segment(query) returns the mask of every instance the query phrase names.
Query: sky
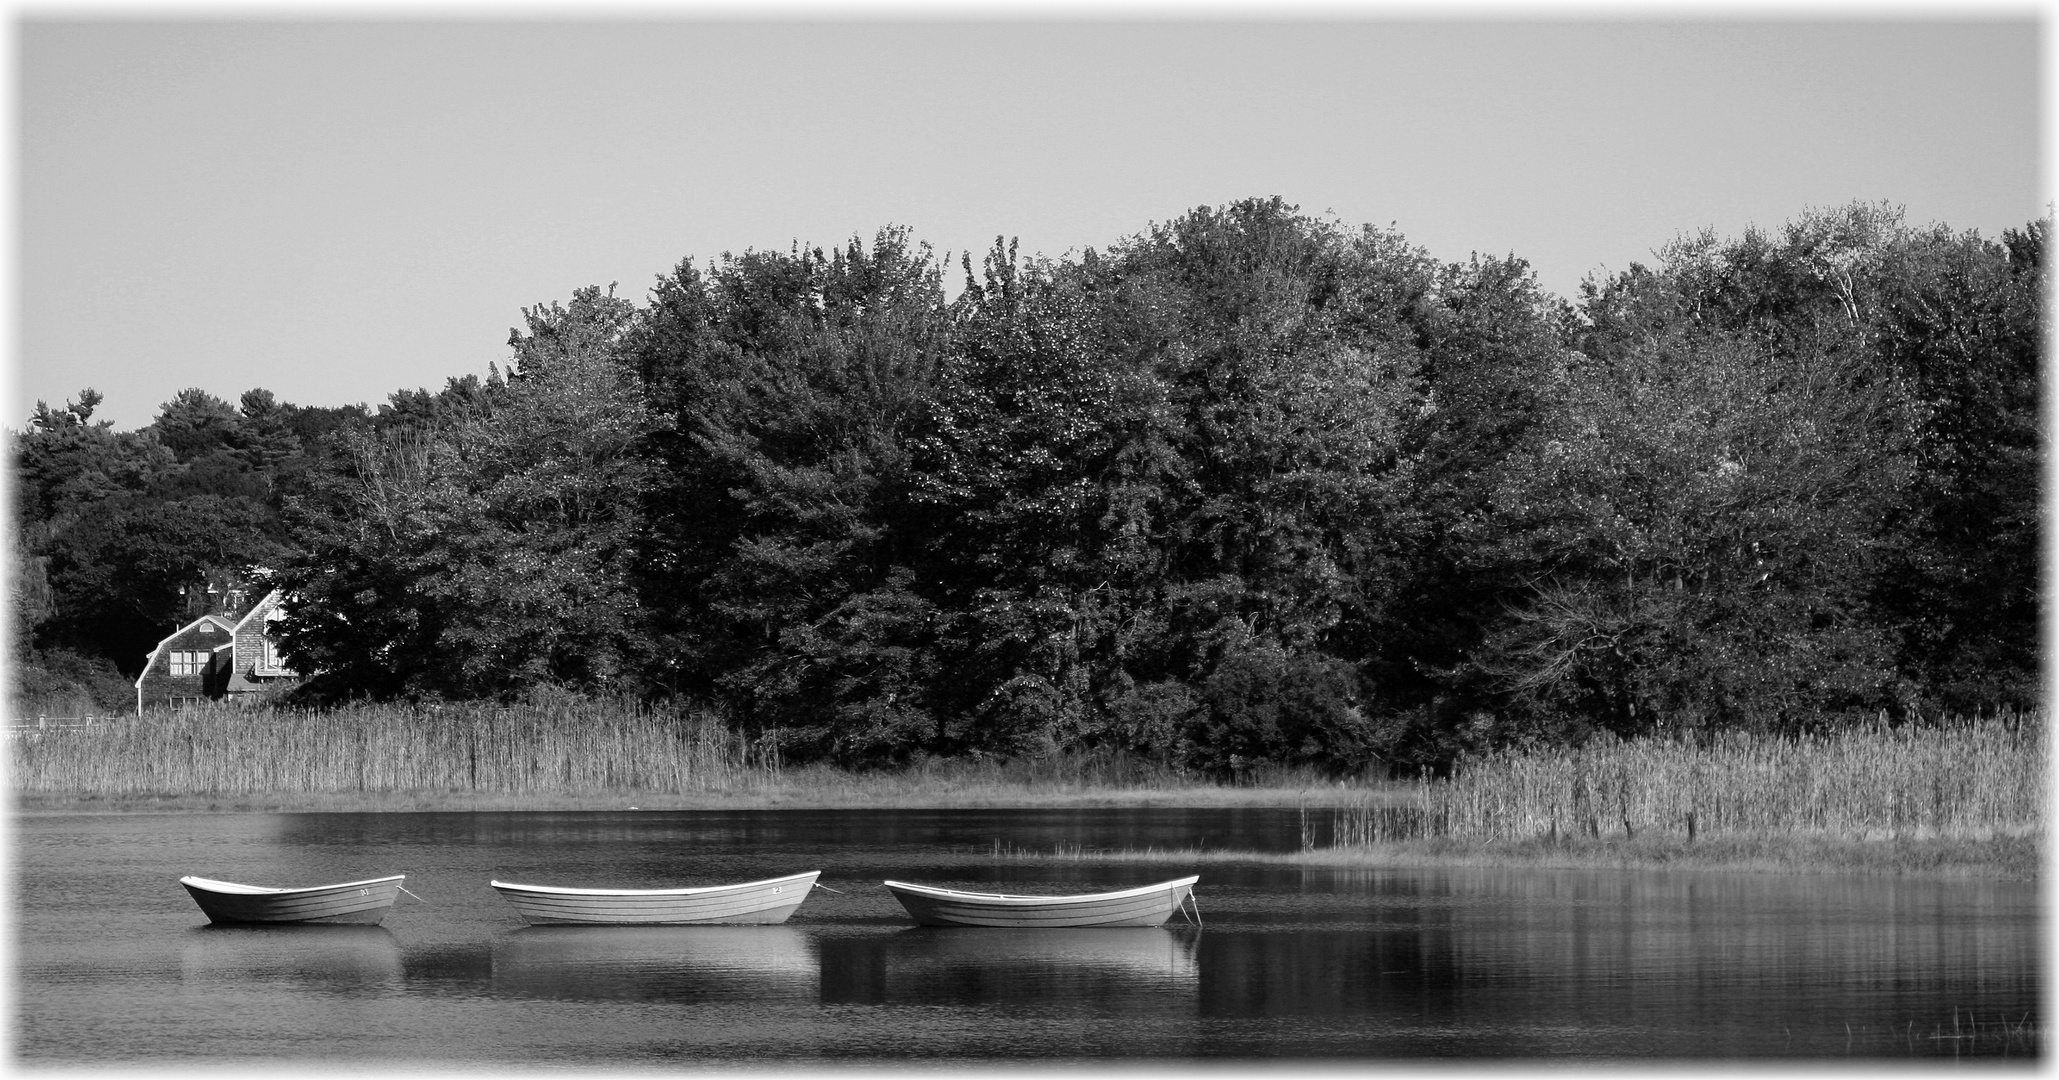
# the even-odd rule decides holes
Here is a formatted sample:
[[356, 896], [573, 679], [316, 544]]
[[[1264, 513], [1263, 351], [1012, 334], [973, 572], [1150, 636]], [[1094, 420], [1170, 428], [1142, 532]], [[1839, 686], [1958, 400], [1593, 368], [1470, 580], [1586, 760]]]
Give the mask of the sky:
[[1811, 208], [1887, 200], [1918, 224], [1939, 222], [1992, 237], [2047, 213], [2038, 9], [1991, 9], [1965, 21], [1894, 9], [1799, 18], [1484, 15], [1444, 22], [1336, 8], [1277, 22], [1232, 9], [1207, 16], [981, 18], [931, 12], [792, 15], [772, 22], [647, 10], [581, 24], [522, 9], [465, 8], [425, 17], [57, 9], [16, 13], [13, 382], [6, 427], [93, 386], [106, 397], [95, 418], [140, 428], [179, 390], [194, 386], [232, 402], [256, 386], [303, 406], [367, 403], [505, 363], [522, 309], [607, 284], [640, 303], [659, 274], [731, 252], [843, 243], [900, 224], [950, 258], [1016, 237], [1023, 252], [1057, 256], [1115, 242], [1197, 207], [1277, 195], [1309, 213], [1393, 228], [1440, 260], [1512, 254], [1528, 260], [1546, 290], [1571, 298], [1585, 276], [1623, 270], [1679, 234], [1777, 227]]

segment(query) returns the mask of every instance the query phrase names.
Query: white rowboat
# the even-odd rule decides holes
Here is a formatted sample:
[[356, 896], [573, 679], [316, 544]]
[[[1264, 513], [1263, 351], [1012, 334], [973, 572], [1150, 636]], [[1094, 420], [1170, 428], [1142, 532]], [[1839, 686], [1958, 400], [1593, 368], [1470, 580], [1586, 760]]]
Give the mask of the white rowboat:
[[512, 904], [528, 924], [536, 925], [672, 925], [695, 924], [774, 924], [784, 922], [809, 894], [820, 870], [780, 878], [737, 884], [701, 887], [639, 890], [568, 888], [492, 881], [490, 885]]
[[1190, 900], [1198, 875], [1125, 890], [1084, 895], [1046, 896], [977, 893], [892, 881], [883, 882], [919, 924], [929, 926], [1034, 927], [1160, 926], [1167, 922], [1172, 912]]
[[179, 880], [212, 923], [308, 923], [377, 925], [395, 902], [405, 875], [303, 888], [271, 888], [186, 876]]

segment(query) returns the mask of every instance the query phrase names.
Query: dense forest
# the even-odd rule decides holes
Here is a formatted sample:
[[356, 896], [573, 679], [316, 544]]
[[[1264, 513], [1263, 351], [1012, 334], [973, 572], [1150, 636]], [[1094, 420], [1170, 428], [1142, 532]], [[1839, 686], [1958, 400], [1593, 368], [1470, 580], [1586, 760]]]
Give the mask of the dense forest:
[[1646, 264], [1590, 278], [1573, 301], [1545, 294], [1519, 257], [1441, 263], [1394, 232], [1309, 216], [1273, 198], [1197, 210], [1097, 251], [1026, 259], [1010, 244], [949, 267], [899, 228], [831, 250], [800, 246], [677, 264], [639, 303], [594, 286], [523, 312], [506, 369], [397, 393], [376, 408], [295, 406], [254, 388], [235, 404], [187, 389], [136, 432], [93, 419], [99, 393], [36, 410], [14, 436], [13, 692], [82, 689], [121, 709], [147, 652], [210, 587], [259, 567], [294, 598], [283, 633], [300, 701], [512, 699], [537, 688], [701, 704], [788, 757], [861, 765], [928, 755], [1019, 755], [1106, 748], [1224, 776], [1267, 762], [1346, 771], [1440, 769], [1466, 751], [1725, 729], [1784, 732], [2034, 705], [2039, 686], [2043, 220], [1989, 240], [1868, 204], [1805, 213], [1778, 230], [1677, 237]]

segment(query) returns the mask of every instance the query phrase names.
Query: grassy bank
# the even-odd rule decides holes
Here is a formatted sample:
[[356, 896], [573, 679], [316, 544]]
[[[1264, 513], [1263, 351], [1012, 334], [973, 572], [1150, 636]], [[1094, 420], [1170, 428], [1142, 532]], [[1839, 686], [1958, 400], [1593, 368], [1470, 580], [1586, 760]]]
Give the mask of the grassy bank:
[[1307, 773], [1263, 770], [1229, 786], [1121, 754], [1067, 755], [1030, 760], [921, 760], [898, 770], [869, 772], [786, 766], [704, 715], [567, 698], [508, 708], [454, 705], [430, 711], [378, 705], [321, 714], [229, 709], [168, 713], [10, 738], [16, 808], [24, 812], [525, 810], [1155, 806], [1282, 806], [1302, 810], [1302, 849], [1296, 853], [1183, 852], [1017, 853], [1027, 857], [1280, 861], [1329, 866], [1470, 865], [1691, 868], [2035, 877], [2044, 827], [2047, 738], [2042, 717], [2005, 717], [1941, 726], [1861, 729], [1797, 740], [1729, 733], [1704, 742], [1596, 740], [1579, 749], [1509, 751], [1462, 761], [1447, 780], [1339, 783]]
[[1303, 854], [1331, 865], [1528, 865], [1893, 873], [2034, 878], [2041, 872], [2049, 737], [2041, 714], [1926, 725], [1872, 726], [1796, 738], [1728, 732], [1705, 740], [1599, 738], [1582, 747], [1503, 751], [1460, 762], [1448, 780], [1424, 781], [1361, 805], [1304, 813]]
[[[1346, 788], [1314, 778], [1277, 777], [1241, 785], [1223, 785], [1196, 778], [1162, 783], [1106, 783], [1020, 776], [978, 767], [859, 774], [820, 765], [744, 777], [733, 785], [680, 792], [645, 788], [592, 788], [575, 792], [406, 789], [314, 792], [130, 792], [110, 794], [64, 790], [16, 791], [14, 808], [23, 813], [162, 812], [385, 812], [430, 811], [787, 809], [1121, 807], [1356, 807], [1381, 794], [1362, 787]], [[1409, 797], [1404, 786], [1391, 785], [1393, 799]]]
[[2010, 715], [1932, 725], [1870, 726], [1795, 738], [1725, 732], [1706, 740], [1599, 738], [1578, 749], [1509, 750], [1462, 762], [1448, 783], [1420, 784], [1413, 823], [1380, 806], [1337, 819], [1338, 844], [1383, 839], [1387, 831], [1474, 841], [1660, 836], [1767, 834], [1955, 838], [2043, 828], [2046, 801], [2047, 733], [2043, 715]]
[[10, 737], [13, 786], [18, 795], [62, 794], [116, 799], [170, 795], [248, 796], [326, 796], [407, 791], [505, 794], [655, 790], [689, 792], [731, 788], [777, 769], [754, 758], [748, 745], [707, 716], [565, 697], [509, 708], [469, 705], [426, 708], [373, 705], [324, 713], [219, 707], [152, 713], [48, 733], [21, 731]]
[[323, 713], [224, 708], [159, 713], [61, 729], [17, 732], [10, 740], [12, 785], [18, 807], [29, 812], [97, 810], [386, 810], [657, 809], [816, 807], [997, 807], [1111, 805], [1361, 805], [1380, 796], [1306, 773], [1261, 769], [1235, 785], [1224, 785], [1122, 753], [1014, 760], [922, 759], [897, 770], [857, 772], [818, 765], [791, 767], [702, 714], [583, 699], [539, 700], [510, 708], [456, 704], [433, 709], [372, 705]]
[[351, 793], [209, 795], [205, 794], [132, 795], [109, 797], [56, 792], [17, 794], [14, 803], [16, 813], [249, 812], [401, 812], [824, 809], [967, 809], [1131, 807], [1258, 807], [1287, 808], [1344, 801], [1335, 788], [1321, 786], [1227, 787], [1198, 781], [1179, 788], [1106, 788], [1013, 784], [976, 788], [955, 784], [933, 786], [887, 778], [848, 780], [826, 788], [808, 787], [803, 773], [778, 783], [685, 794], [636, 790], [569, 795], [513, 795], [489, 793], [404, 791]]

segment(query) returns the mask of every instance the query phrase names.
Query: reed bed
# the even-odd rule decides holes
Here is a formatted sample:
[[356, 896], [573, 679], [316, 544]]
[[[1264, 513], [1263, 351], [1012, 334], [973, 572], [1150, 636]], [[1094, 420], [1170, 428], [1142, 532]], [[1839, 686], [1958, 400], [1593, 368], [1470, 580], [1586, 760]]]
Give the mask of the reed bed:
[[[1801, 737], [1777, 737], [1727, 731], [1704, 740], [1599, 738], [1578, 749], [1508, 750], [1460, 761], [1448, 779], [1419, 782], [1407, 805], [1333, 810], [1328, 839], [1333, 847], [1365, 846], [1399, 840], [1508, 841], [1791, 834], [1871, 839], [1983, 838], [2039, 831], [2044, 826], [2047, 737], [2042, 714], [1997, 716], [1936, 725], [1875, 725]], [[1304, 847], [1316, 846], [1320, 826], [1304, 817]]]
[[779, 768], [712, 716], [626, 702], [565, 697], [536, 699], [509, 708], [467, 703], [428, 707], [365, 705], [328, 712], [222, 707], [155, 712], [58, 732], [16, 731], [10, 738], [13, 789], [18, 793], [59, 793], [97, 796], [303, 794], [422, 791], [573, 795], [628, 790], [683, 793], [733, 788], [777, 778]]

